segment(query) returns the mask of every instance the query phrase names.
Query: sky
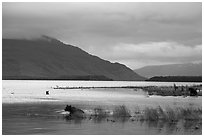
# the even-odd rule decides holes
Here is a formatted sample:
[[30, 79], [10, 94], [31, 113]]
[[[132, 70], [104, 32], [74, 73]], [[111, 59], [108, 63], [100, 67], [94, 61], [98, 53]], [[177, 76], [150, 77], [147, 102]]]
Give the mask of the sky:
[[55, 38], [67, 44], [71, 44], [84, 50], [91, 54], [98, 56], [103, 59], [124, 64], [132, 69], [136, 69], [148, 65], [176, 64], [183, 63], [195, 63], [202, 62], [202, 2], [192, 3], [187, 2], [163, 3], [141, 3], [137, 2], [127, 3], [109, 3], [69, 3], [55, 3], [51, 2], [39, 3], [30, 2], [18, 3], [11, 2], [7, 3], [5, 1], [2, 5], [2, 38], [8, 38], [29, 39], [38, 38], [45, 35]]

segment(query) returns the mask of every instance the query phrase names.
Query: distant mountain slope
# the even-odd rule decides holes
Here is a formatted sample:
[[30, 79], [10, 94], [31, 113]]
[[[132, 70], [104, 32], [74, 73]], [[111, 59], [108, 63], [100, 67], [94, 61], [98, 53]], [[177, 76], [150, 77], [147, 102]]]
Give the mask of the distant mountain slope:
[[139, 69], [133, 70], [137, 73], [142, 76], [150, 78], [150, 77], [157, 76], [202, 76], [202, 63], [197, 64], [189, 63], [187, 64], [177, 64], [163, 65], [147, 66], [143, 67]]
[[65, 44], [55, 39], [45, 36], [41, 39], [35, 40], [27, 40], [5, 39], [2, 40], [2, 73], [3, 79], [80, 79], [87, 80], [85, 79], [98, 80], [144, 80], [144, 78], [140, 76], [130, 69], [124, 65], [117, 63], [112, 63], [108, 61], [99, 58], [99, 57], [91, 55], [77, 47]]

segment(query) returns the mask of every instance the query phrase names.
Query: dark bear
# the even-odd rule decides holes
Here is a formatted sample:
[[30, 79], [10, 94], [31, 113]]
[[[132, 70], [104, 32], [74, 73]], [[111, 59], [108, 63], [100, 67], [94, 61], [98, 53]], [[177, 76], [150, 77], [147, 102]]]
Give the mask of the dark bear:
[[64, 110], [70, 112], [70, 115], [68, 116], [75, 117], [84, 117], [84, 113], [85, 115], [84, 111], [75, 107], [70, 106], [72, 105], [67, 105]]

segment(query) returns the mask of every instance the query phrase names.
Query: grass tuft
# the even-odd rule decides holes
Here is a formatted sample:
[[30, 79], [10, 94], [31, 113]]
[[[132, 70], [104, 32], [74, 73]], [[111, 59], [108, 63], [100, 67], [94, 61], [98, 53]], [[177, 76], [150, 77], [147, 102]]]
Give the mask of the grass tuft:
[[121, 105], [123, 106], [119, 106], [115, 107], [115, 108], [113, 112], [113, 116], [118, 117], [131, 117], [130, 112], [125, 105]]
[[163, 109], [159, 106], [158, 108], [148, 108], [148, 107], [144, 109], [144, 112], [142, 116], [141, 117], [142, 120], [151, 121], [156, 121], [160, 120], [168, 122], [176, 122], [180, 120], [202, 120], [202, 110], [200, 108], [194, 109], [196, 108], [179, 108], [173, 109], [169, 107], [168, 106], [165, 110]]
[[94, 116], [101, 117], [107, 117], [108, 116], [106, 112], [102, 107], [97, 107], [99, 108], [94, 108]]

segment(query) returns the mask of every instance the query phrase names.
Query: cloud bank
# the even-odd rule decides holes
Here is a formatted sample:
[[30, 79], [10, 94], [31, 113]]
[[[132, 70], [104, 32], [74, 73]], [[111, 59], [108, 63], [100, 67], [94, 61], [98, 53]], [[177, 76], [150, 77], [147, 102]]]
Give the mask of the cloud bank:
[[[4, 1], [2, 8], [2, 33], [4, 38], [32, 38], [39, 37], [42, 35], [46, 35], [54, 37], [66, 43], [75, 45], [91, 53], [111, 61], [117, 61], [125, 64], [133, 69], [141, 66], [155, 63], [159, 64], [171, 62], [177, 63], [196, 61], [201, 61], [202, 29], [202, 3], [5, 3]], [[154, 52], [155, 56], [150, 53]]]
[[[178, 43], [172, 42], [150, 42], [146, 43], [134, 44], [121, 43], [112, 47], [108, 50], [113, 54], [109, 54], [104, 58], [108, 58], [114, 61], [124, 63], [131, 67], [131, 68], [135, 68], [138, 67], [134, 64], [136, 64], [140, 66], [155, 64], [159, 64], [157, 65], [164, 64], [184, 63], [193, 62], [201, 62], [202, 58], [202, 45], [197, 45], [192, 47], [190, 46], [186, 46]], [[105, 50], [95, 53], [101, 56], [107, 51]], [[93, 52], [97, 50], [92, 50]]]

